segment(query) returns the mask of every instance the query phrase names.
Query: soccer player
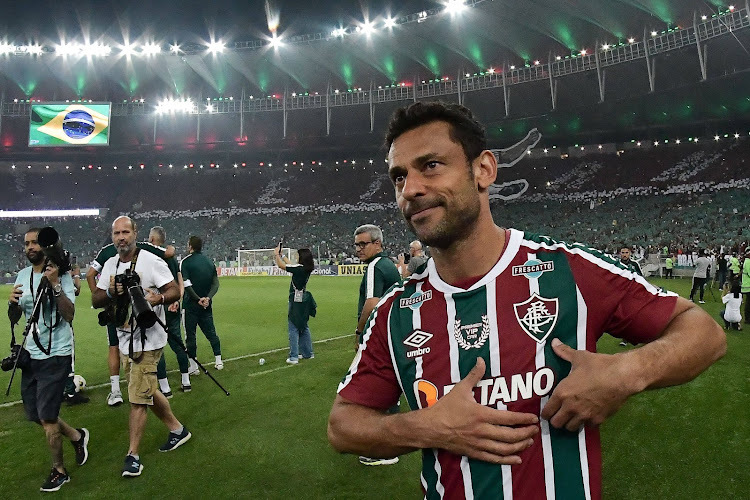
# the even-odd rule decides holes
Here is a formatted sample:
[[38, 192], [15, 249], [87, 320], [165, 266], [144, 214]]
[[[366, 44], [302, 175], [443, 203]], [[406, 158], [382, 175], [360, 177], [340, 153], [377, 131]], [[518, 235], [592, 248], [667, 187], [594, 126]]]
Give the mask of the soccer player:
[[[714, 320], [692, 303], [669, 292], [663, 292], [617, 262], [587, 247], [497, 226], [491, 216], [488, 189], [498, 174], [495, 157], [487, 149], [483, 126], [461, 105], [419, 102], [396, 112], [387, 135], [389, 173], [398, 205], [410, 229], [432, 250], [427, 267], [383, 296], [368, 320], [357, 355], [342, 381], [329, 418], [328, 437], [337, 451], [389, 458], [422, 449], [422, 484], [426, 498], [534, 498], [597, 499], [601, 497], [601, 455], [598, 426], [632, 395], [647, 389], [679, 384], [691, 380], [726, 352], [725, 334]], [[596, 354], [596, 341], [605, 331], [644, 346], [614, 355]], [[391, 415], [384, 411], [400, 398], [402, 389], [412, 411]]]
[[624, 267], [633, 272], [643, 277], [643, 274], [639, 264], [631, 259], [632, 252], [631, 247], [627, 246], [623, 246], [620, 251], [620, 262]]
[[[118, 338], [116, 328], [114, 324], [107, 324], [107, 332], [109, 345], [108, 358], [108, 365], [110, 376], [110, 381], [111, 389], [107, 399], [108, 406], [117, 406], [123, 403], [123, 400], [120, 387], [120, 358], [118, 346]], [[114, 244], [110, 243], [100, 249], [94, 260], [91, 262], [86, 274], [86, 280], [92, 294], [92, 296], [97, 288], [97, 276], [101, 271], [106, 261], [112, 257], [117, 256], [117, 250]], [[137, 248], [147, 251], [165, 260], [174, 257], [174, 247], [171, 245], [165, 248], [158, 247], [146, 242], [136, 242]]]
[[[388, 289], [400, 280], [401, 276], [397, 268], [383, 249], [383, 237], [382, 230], [376, 225], [364, 225], [357, 228], [354, 233], [356, 254], [362, 263], [367, 264], [360, 286], [358, 309], [358, 323], [355, 335], [358, 346], [361, 341], [362, 332], [369, 317], [375, 306]], [[368, 456], [361, 455], [358, 460], [364, 465], [373, 466], [394, 464], [398, 462], [398, 457], [372, 458]], [[389, 413], [398, 413], [400, 409], [399, 401], [397, 400], [388, 410]]]
[[[181, 392], [191, 392], [191, 387], [188, 370], [189, 366], [187, 354], [183, 346], [180, 323], [181, 319], [179, 300], [171, 303], [165, 312], [165, 316], [168, 336], [167, 340], [170, 347], [175, 354], [181, 375]], [[162, 393], [169, 399], [172, 395], [167, 376], [166, 361], [163, 354], [157, 366], [157, 376]], [[166, 232], [162, 226], [153, 226], [149, 233], [149, 243], [161, 249], [166, 241]], [[181, 298], [184, 291], [184, 286], [178, 263], [175, 257], [164, 258], [179, 288]]]
[[200, 373], [197, 364], [192, 358], [196, 358], [197, 352], [196, 331], [198, 325], [212, 347], [215, 358], [215, 368], [221, 371], [224, 367], [221, 355], [220, 341], [214, 325], [212, 310], [213, 298], [219, 288], [219, 281], [214, 263], [202, 254], [202, 239], [197, 236], [190, 236], [188, 243], [188, 249], [189, 255], [180, 262], [180, 269], [184, 282], [184, 288], [183, 307], [185, 311], [185, 325], [187, 350], [190, 357], [190, 366], [189, 373], [196, 376]]

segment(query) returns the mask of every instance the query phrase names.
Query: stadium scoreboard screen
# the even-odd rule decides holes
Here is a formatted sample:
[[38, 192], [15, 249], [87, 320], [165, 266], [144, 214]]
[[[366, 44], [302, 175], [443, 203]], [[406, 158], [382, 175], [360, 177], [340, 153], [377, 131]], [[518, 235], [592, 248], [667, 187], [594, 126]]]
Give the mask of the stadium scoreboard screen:
[[51, 102], [40, 104], [32, 104], [31, 109], [29, 136], [29, 147], [62, 146], [109, 146], [109, 127], [111, 112], [111, 103], [71, 103]]

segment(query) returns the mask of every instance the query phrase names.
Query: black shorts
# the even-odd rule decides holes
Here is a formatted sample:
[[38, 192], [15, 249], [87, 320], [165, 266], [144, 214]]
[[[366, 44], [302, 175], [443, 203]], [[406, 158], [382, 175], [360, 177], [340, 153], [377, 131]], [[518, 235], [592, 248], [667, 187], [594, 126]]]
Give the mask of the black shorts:
[[45, 421], [53, 422], [57, 420], [63, 399], [65, 384], [71, 370], [72, 356], [55, 356], [42, 360], [31, 359], [29, 368], [22, 371], [21, 386], [21, 394], [27, 419], [34, 422]]

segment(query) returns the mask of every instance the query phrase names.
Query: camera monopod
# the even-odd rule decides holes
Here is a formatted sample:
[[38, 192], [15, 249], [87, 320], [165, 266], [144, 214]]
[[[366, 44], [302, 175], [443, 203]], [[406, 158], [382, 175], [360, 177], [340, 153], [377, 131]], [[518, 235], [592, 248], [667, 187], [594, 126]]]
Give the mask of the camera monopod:
[[173, 338], [178, 341], [179, 345], [183, 350], [189, 359], [193, 360], [197, 365], [228, 397], [230, 394], [198, 360], [194, 357], [190, 356], [184, 343], [181, 337], [176, 335], [172, 334], [167, 327], [161, 320], [157, 315], [155, 318], [158, 323], [162, 326], [169, 336]]

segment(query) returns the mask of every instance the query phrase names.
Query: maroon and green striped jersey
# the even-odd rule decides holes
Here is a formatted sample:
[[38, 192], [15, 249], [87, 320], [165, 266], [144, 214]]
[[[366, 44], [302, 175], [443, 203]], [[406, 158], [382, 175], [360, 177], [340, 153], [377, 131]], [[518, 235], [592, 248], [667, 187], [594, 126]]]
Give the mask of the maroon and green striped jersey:
[[[381, 300], [370, 317], [358, 353], [337, 391], [343, 398], [376, 409], [388, 409], [404, 394], [412, 411], [428, 407], [450, 391], [474, 367], [477, 357], [485, 358], [486, 374], [474, 390], [476, 402], [490, 407], [539, 415], [557, 384], [568, 374], [571, 365], [554, 354], [550, 342], [555, 338], [576, 349], [596, 352], [596, 341], [606, 332], [634, 343], [650, 342], [660, 336], [673, 311], [677, 295], [657, 288], [604, 254], [578, 244], [569, 244], [515, 230], [507, 230], [506, 247], [494, 268], [468, 288], [458, 288], [441, 280], [431, 259], [425, 270], [391, 289]], [[506, 499], [596, 499], [601, 497], [601, 455], [598, 429], [584, 426], [577, 432], [556, 429], [540, 418], [540, 437], [521, 455], [522, 465], [495, 465], [437, 449], [424, 449], [421, 480], [426, 499], [478, 498]]]

